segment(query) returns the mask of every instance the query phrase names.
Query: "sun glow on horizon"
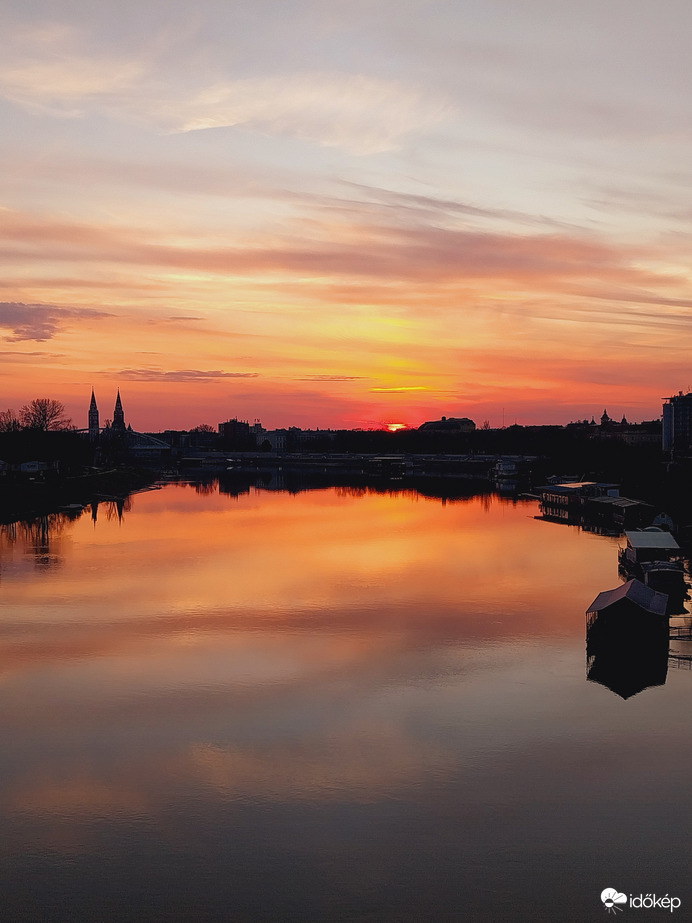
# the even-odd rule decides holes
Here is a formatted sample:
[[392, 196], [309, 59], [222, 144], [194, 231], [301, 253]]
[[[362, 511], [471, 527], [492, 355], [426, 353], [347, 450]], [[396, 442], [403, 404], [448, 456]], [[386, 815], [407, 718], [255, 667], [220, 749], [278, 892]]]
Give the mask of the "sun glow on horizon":
[[[0, 14], [5, 40], [0, 72], [3, 172], [0, 182], [0, 242], [6, 255], [0, 287], [0, 386], [4, 407], [20, 406], [42, 393], [63, 401], [76, 420], [91, 384], [108, 393], [125, 384], [133, 424], [139, 429], [186, 428], [209, 418], [261, 418], [267, 426], [347, 427], [352, 420], [429, 420], [451, 415], [496, 419], [504, 406], [526, 422], [563, 422], [613, 406], [630, 418], [651, 419], [660, 413], [659, 396], [686, 386], [692, 309], [688, 260], [692, 217], [684, 207], [692, 142], [678, 131], [691, 117], [692, 102], [674, 66], [692, 26], [692, 8], [677, 8], [663, 18], [654, 0], [637, 0], [638, 15], [624, 29], [614, 6], [585, 11], [578, 24], [547, 0], [502, 8], [503, 16], [488, 18], [469, 0], [446, 6], [433, 21], [416, 4], [393, 35], [394, 0], [345, 11], [335, 3], [262, 6], [242, 20], [233, 6], [199, 0], [194, 30], [183, 13], [172, 6], [164, 23], [129, 0], [120, 3], [116, 30], [105, 7], [77, 0], [67, 8], [39, 0]], [[554, 48], [563, 48], [571, 67], [555, 72]], [[461, 29], [470, 54], [459, 57], [454, 41]], [[652, 67], [641, 71], [642, 47], [650, 52]]]

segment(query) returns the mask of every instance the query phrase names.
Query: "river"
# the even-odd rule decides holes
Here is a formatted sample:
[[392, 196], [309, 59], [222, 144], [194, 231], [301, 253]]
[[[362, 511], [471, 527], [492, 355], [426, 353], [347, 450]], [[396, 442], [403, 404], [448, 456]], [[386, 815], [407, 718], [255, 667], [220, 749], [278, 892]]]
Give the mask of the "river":
[[[608, 886], [627, 895], [676, 895], [683, 903], [672, 919], [692, 919], [688, 807], [692, 800], [692, 671], [669, 667], [664, 682], [624, 699], [586, 676], [585, 609], [600, 591], [618, 586], [617, 540], [538, 520], [537, 503], [482, 495], [446, 503], [414, 492], [334, 488], [294, 493], [173, 483], [128, 499], [55, 515], [39, 524], [3, 526], [0, 541], [1, 920], [44, 923], [246, 921], [593, 921], [608, 918], [600, 894]], [[626, 908], [638, 921], [669, 919], [671, 912]]]

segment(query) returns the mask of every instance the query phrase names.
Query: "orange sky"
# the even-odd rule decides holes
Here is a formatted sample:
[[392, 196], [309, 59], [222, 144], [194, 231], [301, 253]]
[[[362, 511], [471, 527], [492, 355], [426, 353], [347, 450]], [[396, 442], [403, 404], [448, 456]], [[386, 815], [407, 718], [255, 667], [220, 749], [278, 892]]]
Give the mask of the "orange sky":
[[236, 416], [268, 426], [366, 427], [460, 415], [492, 422], [561, 423], [603, 412], [638, 420], [659, 416], [662, 397], [689, 386], [691, 208], [689, 203], [690, 117], [686, 39], [692, 19], [687, 3], [670, 0], [664, 18], [651, 0], [632, 0], [624, 21], [615, 5], [584, 2], [578, 19], [547, 0], [453, 4], [383, 3], [263, 3], [249, 11], [204, 0], [192, 10], [166, 3], [77, 3], [64, 8], [41, 0], [0, 11], [5, 47], [0, 73], [0, 251], [4, 267], [0, 282], [0, 410], [42, 396], [60, 398], [77, 425], [84, 425], [92, 385], [105, 421], [120, 386], [127, 420], [136, 429], [187, 428]]

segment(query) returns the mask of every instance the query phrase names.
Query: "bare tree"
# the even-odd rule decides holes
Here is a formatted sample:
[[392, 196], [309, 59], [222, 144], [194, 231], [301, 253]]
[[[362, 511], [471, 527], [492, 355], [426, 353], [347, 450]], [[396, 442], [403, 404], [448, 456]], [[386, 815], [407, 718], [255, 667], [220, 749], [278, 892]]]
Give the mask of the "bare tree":
[[21, 423], [16, 413], [10, 409], [4, 411], [0, 411], [0, 432], [13, 432], [21, 430]]
[[19, 419], [24, 428], [44, 431], [69, 429], [71, 423], [70, 419], [64, 416], [65, 408], [62, 402], [46, 398], [38, 398], [21, 408], [19, 412]]
[[194, 428], [189, 431], [192, 433], [216, 433], [216, 429], [212, 425], [204, 423], [194, 427]]

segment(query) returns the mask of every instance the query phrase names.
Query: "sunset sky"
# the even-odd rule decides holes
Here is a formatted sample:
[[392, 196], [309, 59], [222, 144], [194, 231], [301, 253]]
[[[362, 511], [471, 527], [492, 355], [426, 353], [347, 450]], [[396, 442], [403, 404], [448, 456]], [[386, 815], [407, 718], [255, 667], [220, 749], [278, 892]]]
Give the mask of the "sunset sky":
[[0, 60], [0, 219], [3, 270], [0, 279], [0, 411], [42, 396], [61, 399], [77, 425], [85, 426], [92, 385], [105, 422], [120, 387], [127, 422], [137, 429], [187, 428], [237, 417], [267, 426], [371, 427], [461, 415], [481, 422], [563, 423], [603, 412], [639, 420], [659, 417], [662, 397], [692, 387], [692, 194], [691, 6], [688, 0], [267, 0], [118, 0], [0, 0], [3, 54]]

